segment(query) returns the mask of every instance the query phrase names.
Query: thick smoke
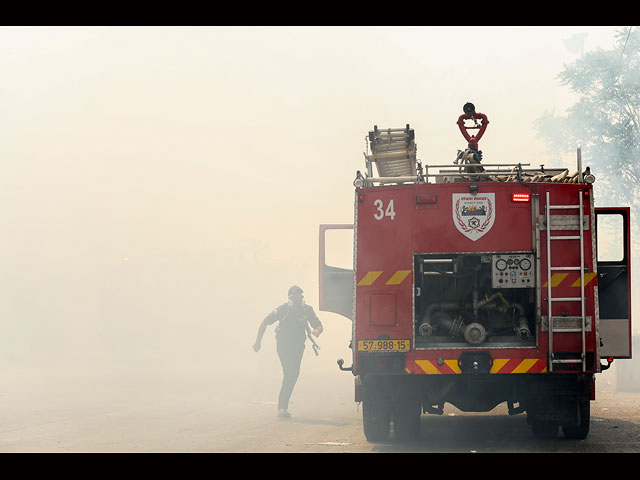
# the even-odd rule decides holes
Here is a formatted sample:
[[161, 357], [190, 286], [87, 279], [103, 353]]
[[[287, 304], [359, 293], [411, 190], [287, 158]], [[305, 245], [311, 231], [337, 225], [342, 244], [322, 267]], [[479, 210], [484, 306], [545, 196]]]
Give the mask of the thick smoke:
[[[308, 303], [318, 311], [318, 224], [353, 222], [353, 178], [363, 166], [364, 135], [375, 125], [415, 127], [419, 158], [425, 163], [450, 163], [464, 143], [454, 123], [463, 104], [471, 100], [492, 120], [482, 142], [486, 162], [546, 163], [544, 144], [526, 131], [545, 108], [564, 108], [572, 102], [553, 78], [571, 56], [561, 42], [580, 28], [154, 27], [0, 27], [1, 162], [0, 219], [4, 227], [0, 252], [2, 271], [0, 358], [3, 373], [2, 404], [18, 431], [26, 425], [96, 411], [109, 412], [144, 404], [161, 419], [161, 399], [183, 406], [196, 400], [224, 406], [210, 414], [218, 418], [256, 402], [273, 407], [281, 377], [271, 328], [267, 331], [260, 354], [251, 349], [260, 321], [285, 299], [289, 285], [302, 285]], [[333, 313], [317, 312], [325, 326], [318, 358], [307, 348], [297, 399], [328, 410], [334, 400], [354, 409], [352, 376], [337, 369], [337, 357], [350, 364], [350, 321]], [[608, 46], [613, 30], [590, 29], [590, 38]], [[140, 449], [172, 450], [169, 442], [144, 446]], [[83, 436], [71, 449], [84, 449]]]

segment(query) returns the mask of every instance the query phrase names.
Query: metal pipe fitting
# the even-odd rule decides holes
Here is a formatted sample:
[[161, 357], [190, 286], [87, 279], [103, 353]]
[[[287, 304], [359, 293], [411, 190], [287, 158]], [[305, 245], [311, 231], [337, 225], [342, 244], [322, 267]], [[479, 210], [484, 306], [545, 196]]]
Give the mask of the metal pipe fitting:
[[525, 315], [525, 312], [523, 306], [517, 303], [512, 302], [509, 306], [518, 311], [518, 322], [517, 335], [520, 339], [524, 340], [528, 338], [531, 334], [530, 330], [528, 326], [528, 321]]
[[474, 345], [478, 345], [482, 343], [486, 340], [487, 334], [486, 330], [482, 324], [475, 322], [468, 325], [464, 330], [464, 337], [467, 343]]
[[431, 336], [433, 332], [433, 328], [431, 324], [425, 321], [419, 325], [419, 334], [422, 336]]

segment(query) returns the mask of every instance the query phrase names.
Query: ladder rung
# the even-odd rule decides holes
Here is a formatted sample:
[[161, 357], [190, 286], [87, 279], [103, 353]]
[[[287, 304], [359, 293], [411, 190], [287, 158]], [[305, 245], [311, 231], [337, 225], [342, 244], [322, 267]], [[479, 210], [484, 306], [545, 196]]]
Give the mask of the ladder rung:
[[552, 359], [551, 361], [554, 363], [582, 363], [582, 359]]
[[582, 206], [578, 205], [548, 205], [548, 208], [551, 209], [578, 209]]
[[576, 236], [549, 236], [550, 240], [576, 240], [582, 238], [578, 235]]
[[552, 333], [554, 334], [565, 333], [581, 333], [582, 331], [582, 329], [557, 329], [559, 330], [554, 329]]
[[550, 298], [547, 300], [554, 301], [580, 301], [584, 298], [580, 297], [560, 297], [558, 298]]
[[581, 270], [581, 268], [580, 266], [577, 266], [573, 267], [550, 267], [550, 270], [579, 270], [577, 271]]

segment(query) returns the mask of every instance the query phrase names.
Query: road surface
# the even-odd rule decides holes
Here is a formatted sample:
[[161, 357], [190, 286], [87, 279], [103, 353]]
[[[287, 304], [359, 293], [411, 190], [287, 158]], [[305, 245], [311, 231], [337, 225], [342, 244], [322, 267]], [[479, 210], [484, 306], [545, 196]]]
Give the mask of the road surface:
[[0, 406], [3, 415], [0, 424], [0, 452], [221, 452], [260, 453], [329, 452], [333, 453], [420, 452], [528, 452], [640, 452], [640, 393], [617, 392], [613, 375], [606, 371], [597, 379], [597, 400], [592, 403], [591, 433], [585, 441], [569, 441], [560, 435], [555, 439], [543, 441], [533, 437], [524, 414], [508, 417], [504, 403], [488, 414], [464, 413], [447, 404], [443, 416], [422, 415], [421, 437], [411, 444], [396, 442], [392, 436], [386, 443], [367, 443], [362, 432], [361, 411], [353, 401], [353, 378], [350, 373], [307, 368], [302, 374], [292, 399], [292, 420], [277, 419], [275, 403], [280, 379], [272, 364], [265, 371], [221, 372], [200, 367], [126, 367], [98, 370], [94, 368], [4, 369], [1, 377]]

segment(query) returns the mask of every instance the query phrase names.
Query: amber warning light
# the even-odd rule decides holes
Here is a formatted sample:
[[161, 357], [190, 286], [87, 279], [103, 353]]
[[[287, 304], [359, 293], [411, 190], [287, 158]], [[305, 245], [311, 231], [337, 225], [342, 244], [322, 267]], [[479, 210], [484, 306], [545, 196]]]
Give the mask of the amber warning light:
[[519, 203], [525, 202], [529, 202], [530, 200], [530, 194], [528, 193], [513, 193], [512, 196], [512, 201], [515, 202], [521, 202]]

